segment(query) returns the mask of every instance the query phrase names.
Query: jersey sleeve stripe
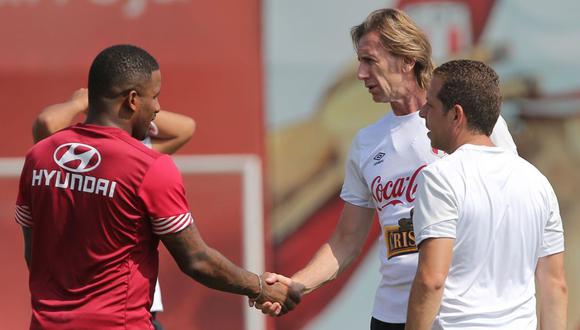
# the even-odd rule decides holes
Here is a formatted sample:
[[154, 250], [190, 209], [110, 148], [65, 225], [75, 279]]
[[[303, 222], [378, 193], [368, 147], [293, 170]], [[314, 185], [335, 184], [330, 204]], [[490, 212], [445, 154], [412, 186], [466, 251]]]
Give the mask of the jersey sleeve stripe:
[[187, 214], [176, 215], [178, 216], [173, 216], [160, 222], [153, 220], [153, 226], [154, 230], [161, 231], [174, 226], [176, 222], [180, 222], [183, 218], [187, 217], [189, 213], [185, 213]]
[[169, 229], [171, 233], [175, 233], [180, 231], [184, 229], [192, 223], [193, 223], [193, 219], [192, 219], [191, 215], [188, 214], [187, 216], [183, 218], [180, 222], [175, 224], [176, 225]]
[[173, 217], [162, 218], [152, 219], [152, 222], [155, 227], [161, 227], [171, 223], [175, 220], [176, 217], [183, 216], [183, 213], [182, 215], [172, 216]]
[[30, 218], [26, 218], [22, 217], [20, 213], [16, 212], [15, 215], [15, 221], [20, 225], [26, 227], [32, 227], [33, 224]]
[[175, 217], [175, 221], [169, 226], [165, 226], [164, 229], [157, 229], [154, 225], [153, 230], [153, 232], [157, 235], [162, 235], [172, 233], [176, 233], [184, 229], [188, 226], [193, 223], [193, 218], [192, 218], [190, 213], [186, 213]]
[[193, 222], [191, 218], [192, 217], [186, 217], [172, 227], [169, 228], [165, 230], [159, 231], [156, 232], [157, 235], [162, 235], [172, 233], [176, 233], [184, 229], [188, 226]]
[[28, 207], [23, 205], [17, 205], [16, 208], [16, 213], [26, 219], [32, 219], [32, 217]]
[[162, 227], [154, 227], [154, 230], [158, 232], [173, 232], [173, 229], [180, 226], [183, 223], [187, 221], [190, 216], [189, 214], [185, 214], [176, 218], [174, 222]]

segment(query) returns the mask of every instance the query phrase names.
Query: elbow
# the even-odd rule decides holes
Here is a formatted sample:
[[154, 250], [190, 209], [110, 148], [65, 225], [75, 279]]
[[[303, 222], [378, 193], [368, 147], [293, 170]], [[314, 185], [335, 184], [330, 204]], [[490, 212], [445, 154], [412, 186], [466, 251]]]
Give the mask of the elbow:
[[416, 277], [415, 281], [422, 289], [426, 291], [437, 292], [442, 291], [444, 287], [447, 275], [446, 273], [433, 272], [428, 274], [424, 272], [418, 271]]
[[196, 128], [196, 123], [194, 119], [189, 117], [187, 117], [184, 121], [183, 126], [184, 124], [184, 130], [182, 135], [185, 142], [189, 141], [195, 132]]
[[172, 153], [178, 150], [190, 140], [194, 133], [196, 128], [196, 122], [192, 118], [186, 117], [181, 120], [181, 124], [179, 130], [175, 132], [174, 138], [173, 139], [174, 143], [172, 145], [171, 150], [167, 153]]
[[558, 295], [567, 296], [568, 294], [568, 287], [565, 278], [563, 278], [554, 283], [554, 290], [560, 294]]
[[49, 117], [50, 116], [46, 116], [42, 113], [41, 113], [34, 122], [32, 127], [32, 131], [34, 139], [34, 142], [37, 142], [51, 135], [51, 121]]
[[337, 273], [333, 276], [333, 280], [336, 277], [349, 267], [355, 259], [359, 256], [363, 249], [364, 241], [357, 238], [346, 235], [337, 235], [335, 234], [328, 242], [332, 255], [335, 257], [338, 264], [338, 268]]

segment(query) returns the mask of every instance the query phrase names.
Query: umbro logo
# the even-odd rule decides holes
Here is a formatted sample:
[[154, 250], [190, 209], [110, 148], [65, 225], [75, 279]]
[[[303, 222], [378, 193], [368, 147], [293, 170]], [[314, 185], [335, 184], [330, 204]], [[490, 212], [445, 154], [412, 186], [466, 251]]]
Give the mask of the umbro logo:
[[69, 171], [79, 173], [88, 172], [95, 169], [100, 164], [101, 156], [99, 152], [93, 147], [85, 144], [77, 143], [67, 143], [59, 146], [55, 151], [53, 155], [54, 161], [62, 168]]
[[376, 165], [377, 165], [383, 162], [383, 158], [385, 155], [385, 153], [384, 152], [380, 152], [374, 156], [373, 159], [373, 160], [377, 161], [373, 164]]

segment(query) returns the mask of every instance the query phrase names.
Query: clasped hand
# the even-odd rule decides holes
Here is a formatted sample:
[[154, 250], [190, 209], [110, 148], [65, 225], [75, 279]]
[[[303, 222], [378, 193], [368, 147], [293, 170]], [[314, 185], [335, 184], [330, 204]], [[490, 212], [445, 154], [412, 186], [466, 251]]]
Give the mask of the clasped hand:
[[273, 273], [265, 272], [261, 277], [265, 282], [263, 289], [262, 294], [255, 299], [249, 299], [249, 306], [260, 310], [265, 314], [272, 316], [280, 316], [294, 309], [301, 299], [304, 289], [303, 285], [293, 282], [291, 279], [281, 275]]

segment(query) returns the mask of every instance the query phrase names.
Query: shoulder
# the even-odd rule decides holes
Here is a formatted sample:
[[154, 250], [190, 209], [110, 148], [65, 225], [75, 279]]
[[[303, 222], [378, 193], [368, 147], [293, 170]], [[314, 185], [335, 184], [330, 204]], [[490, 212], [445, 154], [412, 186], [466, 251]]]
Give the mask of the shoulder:
[[169, 181], [175, 179], [181, 180], [181, 175], [179, 170], [173, 160], [169, 155], [162, 154], [158, 154], [149, 164], [149, 168], [147, 172], [147, 177], [154, 177], [160, 180], [165, 181]]
[[182, 175], [170, 156], [162, 154], [151, 162], [144, 176], [140, 186], [140, 190], [149, 191], [169, 191], [168, 189], [180, 188], [178, 190], [183, 190], [183, 184]]
[[490, 137], [495, 145], [511, 152], [517, 155], [517, 147], [510, 133], [506, 122], [504, 118], [500, 115], [497, 120]]
[[33, 158], [41, 155], [44, 157], [45, 153], [54, 149], [62, 143], [62, 141], [65, 141], [67, 136], [70, 136], [70, 129], [66, 128], [55, 133], [43, 139], [36, 143], [27, 151], [26, 158]]
[[447, 154], [443, 157], [427, 165], [423, 170], [423, 172], [435, 173], [443, 175], [451, 171], [447, 170], [447, 168], [456, 166], [462, 162], [464, 157], [463, 153], [459, 150], [451, 154]]
[[511, 161], [515, 162], [518, 167], [518, 171], [524, 176], [530, 180], [533, 180], [537, 182], [542, 185], [551, 187], [550, 183], [546, 176], [536, 167], [532, 164], [523, 158], [517, 155], [508, 155], [511, 156]]
[[452, 154], [448, 154], [441, 158], [429, 164], [420, 172], [420, 181], [430, 181], [437, 182], [441, 185], [445, 182], [452, 186], [451, 182], [456, 182], [460, 178], [465, 177], [463, 170], [466, 166], [465, 161], [469, 159], [469, 156], [463, 150], [458, 150]]
[[353, 142], [353, 146], [362, 147], [367, 146], [374, 145], [378, 143], [383, 139], [379, 138], [384, 136], [388, 133], [390, 125], [390, 120], [388, 119], [392, 116], [390, 113], [385, 116], [377, 121], [359, 130], [355, 136]]

